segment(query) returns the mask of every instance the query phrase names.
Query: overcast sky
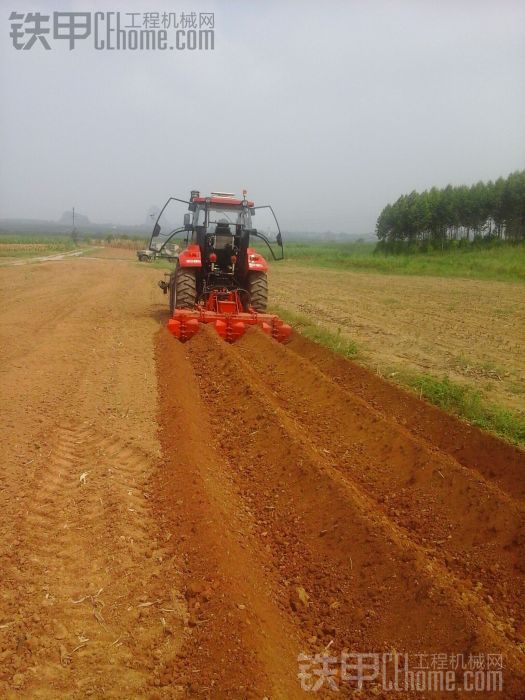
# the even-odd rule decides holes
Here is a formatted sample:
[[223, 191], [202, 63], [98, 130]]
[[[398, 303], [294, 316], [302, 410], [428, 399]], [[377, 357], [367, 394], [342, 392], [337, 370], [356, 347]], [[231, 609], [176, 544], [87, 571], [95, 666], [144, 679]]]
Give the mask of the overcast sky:
[[[191, 189], [236, 191], [246, 188], [257, 203], [272, 203], [284, 229], [345, 231], [356, 234], [371, 232], [382, 207], [406, 191], [491, 179], [525, 167], [525, 4], [522, 0], [306, 1], [142, 1], [23, 3], [1, 0], [0, 45], [0, 216], [56, 219], [73, 205], [96, 222], [144, 223], [149, 206], [163, 203], [169, 195], [188, 196]], [[67, 41], [50, 39], [51, 51], [35, 44], [30, 50], [15, 50], [11, 45], [9, 15], [11, 10], [28, 11], [215, 12], [215, 51], [96, 51], [91, 36], [70, 52]]]

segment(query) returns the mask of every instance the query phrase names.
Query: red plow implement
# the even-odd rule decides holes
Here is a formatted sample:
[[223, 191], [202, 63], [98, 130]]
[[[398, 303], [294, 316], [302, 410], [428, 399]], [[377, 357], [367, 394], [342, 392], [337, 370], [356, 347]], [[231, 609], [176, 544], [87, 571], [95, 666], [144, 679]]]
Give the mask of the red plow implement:
[[167, 324], [168, 329], [175, 337], [184, 342], [192, 337], [198, 332], [201, 323], [206, 324], [212, 324], [219, 335], [228, 342], [232, 343], [241, 338], [249, 326], [259, 326], [263, 332], [280, 342], [286, 342], [291, 334], [291, 327], [282, 321], [278, 316], [266, 313], [259, 313], [251, 308], [244, 312], [238, 291], [212, 291], [205, 304], [196, 304], [193, 309], [176, 309], [172, 317]]

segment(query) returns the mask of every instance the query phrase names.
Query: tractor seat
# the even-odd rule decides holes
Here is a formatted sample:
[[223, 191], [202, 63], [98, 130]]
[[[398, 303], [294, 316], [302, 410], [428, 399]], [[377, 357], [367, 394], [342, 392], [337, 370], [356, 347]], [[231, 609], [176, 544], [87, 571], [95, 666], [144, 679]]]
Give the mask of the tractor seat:
[[228, 245], [231, 246], [233, 245], [233, 235], [228, 224], [224, 222], [219, 222], [216, 227], [215, 232], [215, 249], [220, 250], [225, 249]]

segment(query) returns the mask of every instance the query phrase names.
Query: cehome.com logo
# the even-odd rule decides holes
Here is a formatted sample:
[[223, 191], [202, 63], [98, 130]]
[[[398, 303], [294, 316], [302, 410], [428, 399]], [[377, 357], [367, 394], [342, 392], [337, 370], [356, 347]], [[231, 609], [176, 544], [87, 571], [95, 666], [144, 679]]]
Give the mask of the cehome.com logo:
[[81, 43], [85, 42], [96, 50], [111, 50], [147, 51], [154, 50], [169, 51], [174, 50], [178, 51], [215, 50], [215, 13], [135, 12], [129, 13], [111, 12], [55, 12], [46, 15], [40, 12], [23, 12], [12, 11], [9, 16], [10, 24], [10, 35], [13, 48], [26, 51], [35, 47], [46, 50], [52, 50], [54, 43], [65, 45], [72, 51]]

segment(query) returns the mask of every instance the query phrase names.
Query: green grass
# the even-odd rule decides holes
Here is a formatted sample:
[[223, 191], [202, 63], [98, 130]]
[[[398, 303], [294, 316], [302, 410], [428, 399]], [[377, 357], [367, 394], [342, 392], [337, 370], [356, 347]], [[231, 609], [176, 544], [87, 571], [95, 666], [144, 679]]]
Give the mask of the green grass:
[[285, 248], [286, 259], [306, 265], [346, 270], [378, 272], [388, 274], [441, 276], [519, 282], [525, 281], [525, 244], [477, 248], [473, 246], [442, 251], [433, 251], [425, 253], [408, 253], [391, 254], [375, 251], [375, 243], [324, 243], [320, 242], [304, 243], [289, 242]]
[[288, 323], [293, 326], [294, 330], [315, 342], [326, 347], [335, 352], [347, 358], [355, 358], [359, 353], [357, 345], [354, 341], [348, 339], [341, 336], [340, 332], [335, 333], [325, 329], [312, 322], [306, 317], [278, 306], [272, 306], [271, 312], [277, 314]]
[[175, 268], [175, 264], [166, 259], [159, 258], [153, 262], [143, 263], [138, 263], [141, 265], [146, 266], [151, 269], [162, 270], [172, 270]]
[[403, 372], [396, 378], [433, 404], [448, 412], [459, 416], [476, 426], [496, 434], [511, 442], [518, 444], [525, 444], [525, 418], [509, 410], [485, 403], [480, 392], [473, 388], [453, 381], [447, 377], [439, 378], [431, 375]]
[[317, 241], [307, 242], [285, 242], [285, 259], [296, 260], [300, 260], [301, 262], [318, 266], [327, 266], [344, 267], [356, 264], [361, 261], [370, 260], [374, 253], [375, 243], [352, 242], [344, 243], [338, 243]]
[[[376, 251], [375, 243], [352, 242], [348, 243], [313, 242], [289, 242], [285, 248], [285, 259], [303, 265], [344, 270], [403, 275], [419, 275], [494, 280], [513, 282], [525, 282], [525, 244], [476, 248], [475, 246], [424, 253], [410, 253], [390, 254]], [[170, 262], [158, 261], [151, 265], [163, 269], [170, 267]], [[254, 246], [272, 263], [267, 250], [260, 245]], [[506, 314], [503, 308], [500, 313]]]

